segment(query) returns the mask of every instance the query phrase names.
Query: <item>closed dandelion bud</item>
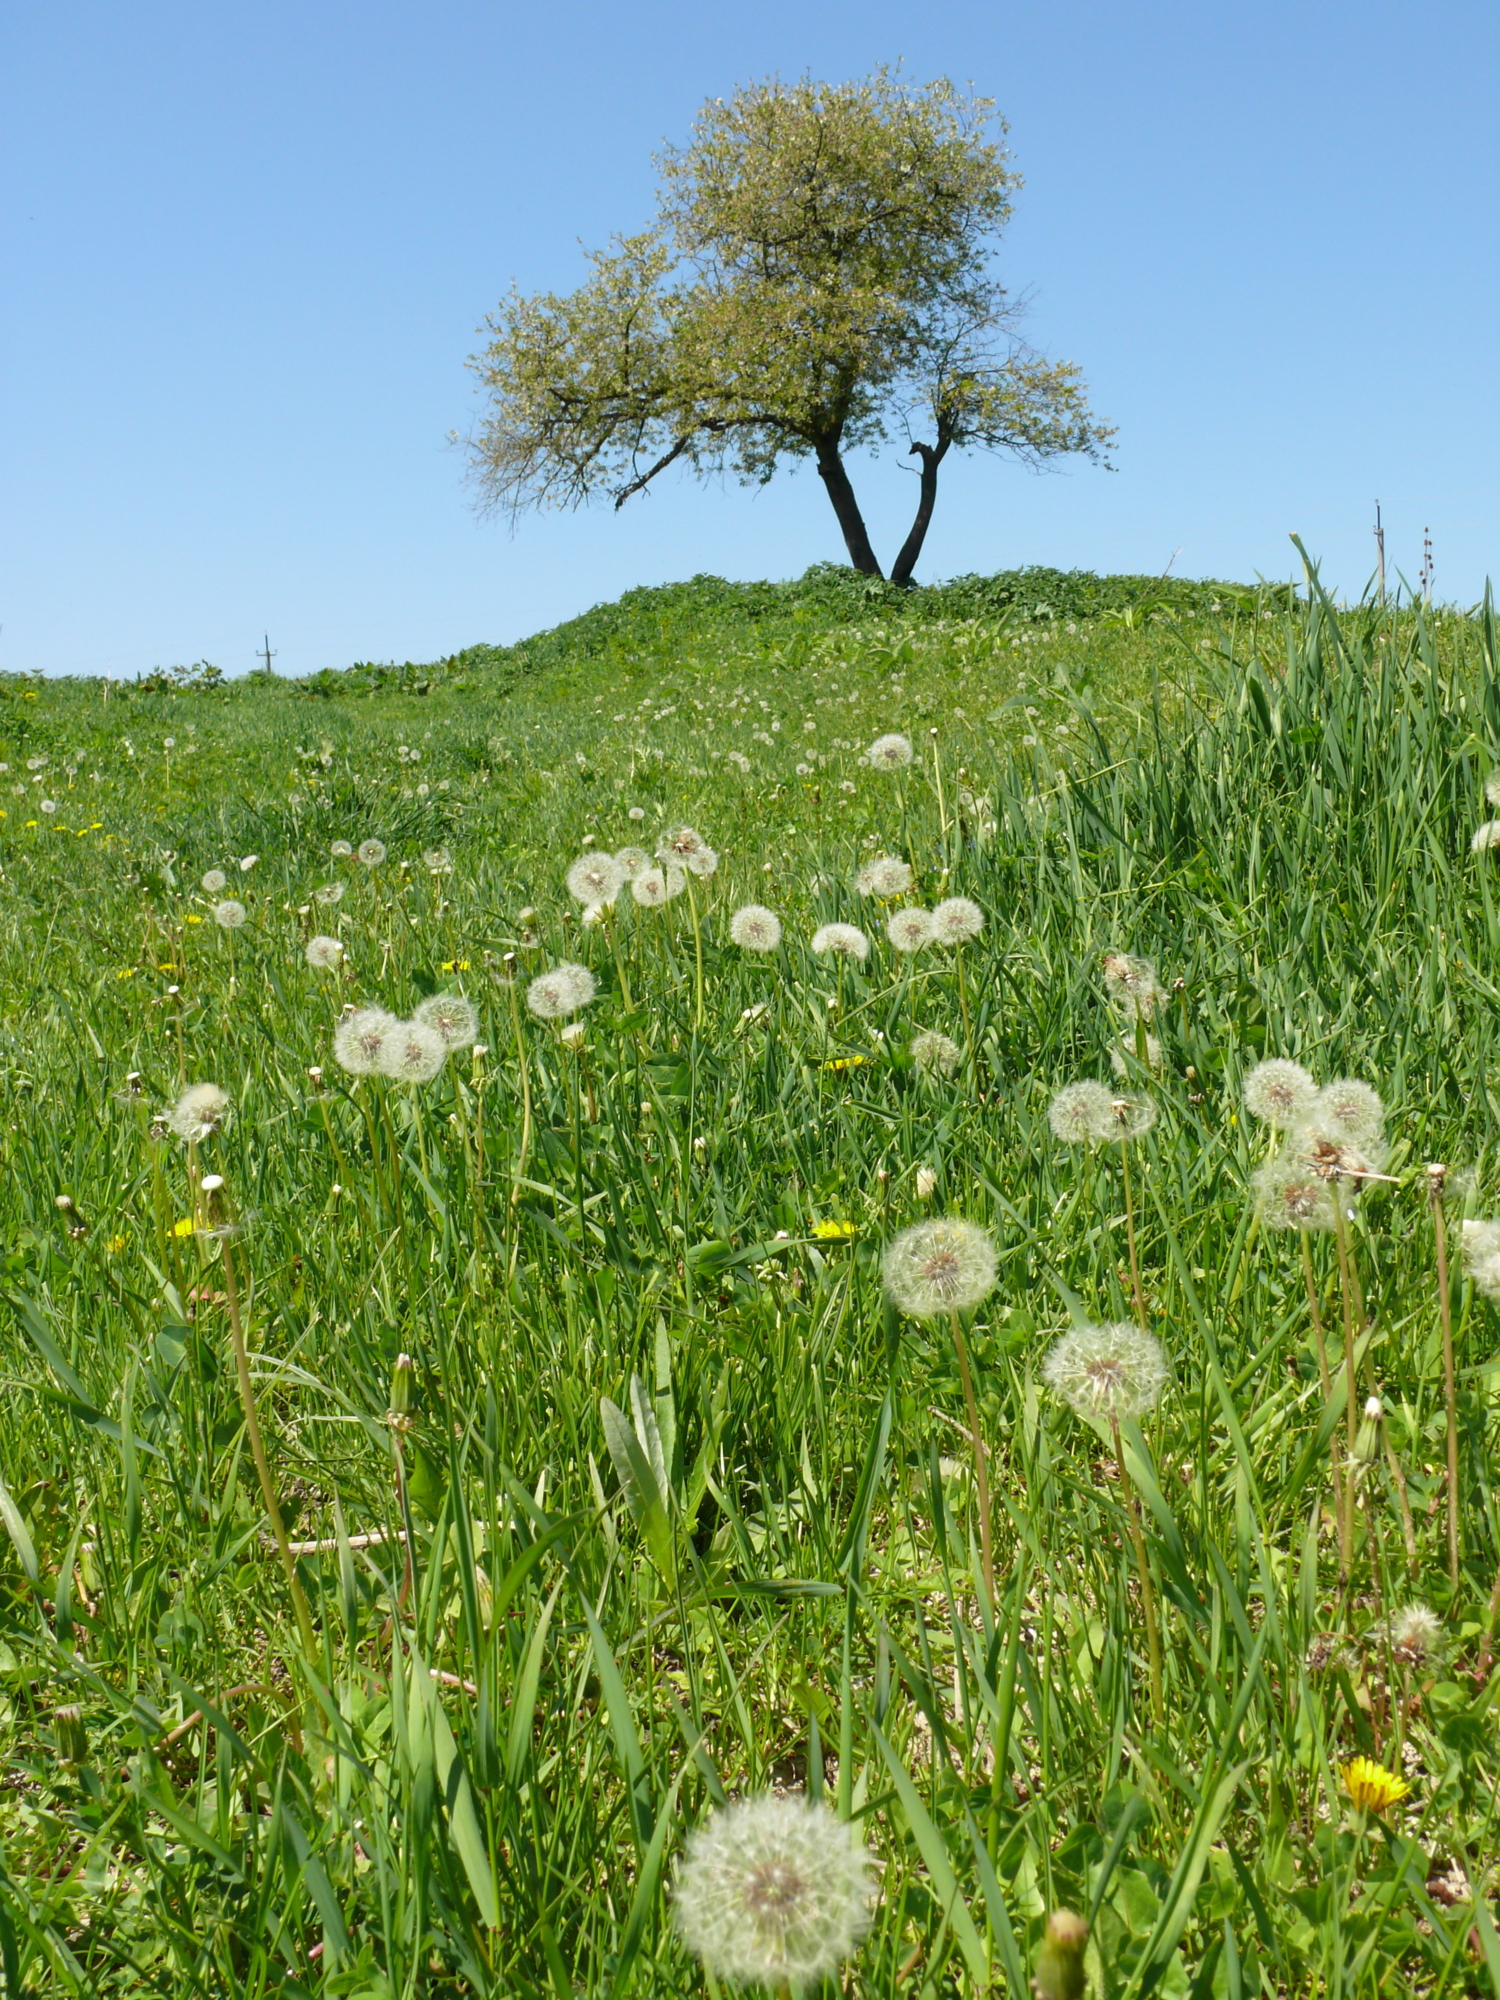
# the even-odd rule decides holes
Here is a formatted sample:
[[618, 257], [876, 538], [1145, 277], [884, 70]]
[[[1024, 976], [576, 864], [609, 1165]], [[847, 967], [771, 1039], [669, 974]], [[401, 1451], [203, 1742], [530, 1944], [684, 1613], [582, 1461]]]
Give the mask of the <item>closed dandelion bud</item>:
[[1044, 1936], [1039, 1950], [1032, 1985], [1036, 2000], [1082, 2000], [1087, 1984], [1084, 1955], [1089, 1933], [1087, 1922], [1071, 1910], [1059, 1909], [1049, 1915]]
[[414, 1403], [415, 1364], [411, 1356], [403, 1352], [398, 1355], [393, 1367], [390, 1395], [390, 1416], [397, 1420], [408, 1420]]
[[1371, 1395], [1365, 1402], [1363, 1415], [1357, 1431], [1352, 1456], [1356, 1465], [1366, 1465], [1374, 1461], [1380, 1454], [1380, 1428], [1383, 1418], [1383, 1405], [1379, 1396]]
[[88, 1755], [88, 1739], [80, 1707], [71, 1704], [55, 1709], [53, 1717], [54, 1739], [59, 1762], [76, 1770], [86, 1763]]

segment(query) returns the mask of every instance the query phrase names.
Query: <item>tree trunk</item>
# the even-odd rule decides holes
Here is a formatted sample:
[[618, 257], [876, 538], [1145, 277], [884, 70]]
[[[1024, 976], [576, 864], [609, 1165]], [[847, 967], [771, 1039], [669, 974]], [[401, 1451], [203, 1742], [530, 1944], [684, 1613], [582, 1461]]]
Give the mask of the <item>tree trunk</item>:
[[918, 505], [912, 526], [893, 567], [890, 580], [900, 588], [910, 587], [912, 575], [921, 552], [934, 508], [938, 469], [951, 441], [940, 434], [940, 441], [936, 447], [914, 442], [910, 449], [911, 455], [920, 455], [922, 463]]
[[881, 579], [883, 572], [873, 551], [857, 500], [836, 444], [817, 447], [817, 466], [842, 531], [852, 566], [863, 575]]

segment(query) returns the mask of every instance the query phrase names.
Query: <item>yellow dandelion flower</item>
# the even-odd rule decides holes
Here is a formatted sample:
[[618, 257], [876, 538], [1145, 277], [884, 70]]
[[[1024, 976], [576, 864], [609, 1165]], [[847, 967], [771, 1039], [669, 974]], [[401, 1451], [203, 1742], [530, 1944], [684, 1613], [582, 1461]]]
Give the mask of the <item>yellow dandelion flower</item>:
[[204, 920], [200, 914], [190, 913], [185, 918], [186, 923], [190, 925], [201, 925]]
[[129, 979], [135, 975], [137, 968], [133, 967], [118, 968], [115, 974], [117, 980]]
[[443, 962], [440, 969], [445, 972], [466, 971], [470, 969], [470, 961], [464, 960]]
[[826, 1240], [847, 1240], [858, 1234], [858, 1226], [855, 1222], [847, 1220], [828, 1219], [815, 1222], [811, 1232], [814, 1238]]
[[117, 1254], [127, 1248], [128, 1240], [124, 1235], [116, 1235], [109, 1238], [107, 1247], [110, 1254]]
[[174, 1223], [172, 1233], [176, 1238], [185, 1238], [194, 1235], [196, 1226], [192, 1218], [182, 1218]]
[[1379, 1813], [1403, 1799], [1412, 1789], [1407, 1781], [1366, 1757], [1361, 1756], [1340, 1767], [1340, 1774], [1354, 1806]]
[[866, 1063], [869, 1059], [861, 1053], [850, 1056], [831, 1060], [823, 1065], [824, 1071], [835, 1072], [843, 1072]]

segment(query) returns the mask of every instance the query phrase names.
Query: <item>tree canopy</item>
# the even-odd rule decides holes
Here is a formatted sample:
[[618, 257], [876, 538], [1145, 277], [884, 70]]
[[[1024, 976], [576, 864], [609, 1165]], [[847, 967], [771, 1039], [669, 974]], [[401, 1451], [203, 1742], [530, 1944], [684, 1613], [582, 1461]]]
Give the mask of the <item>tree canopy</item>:
[[1035, 465], [1068, 452], [1099, 459], [1112, 432], [1092, 416], [1078, 367], [1044, 358], [1018, 336], [1021, 307], [994, 276], [993, 254], [1019, 184], [992, 101], [962, 94], [946, 79], [915, 89], [885, 70], [851, 84], [761, 82], [703, 107], [688, 143], [659, 155], [659, 208], [652, 227], [590, 254], [591, 275], [571, 294], [510, 295], [487, 324], [489, 346], [471, 360], [486, 393], [485, 421], [469, 442], [482, 504], [511, 513], [609, 498], [618, 508], [675, 464], [765, 484], [783, 459], [813, 461], [835, 511], [852, 565], [869, 576], [882, 576], [849, 475], [846, 456], [901, 436], [921, 466], [915, 518], [889, 576], [909, 583], [931, 520], [940, 464], [953, 448], [1005, 452]]

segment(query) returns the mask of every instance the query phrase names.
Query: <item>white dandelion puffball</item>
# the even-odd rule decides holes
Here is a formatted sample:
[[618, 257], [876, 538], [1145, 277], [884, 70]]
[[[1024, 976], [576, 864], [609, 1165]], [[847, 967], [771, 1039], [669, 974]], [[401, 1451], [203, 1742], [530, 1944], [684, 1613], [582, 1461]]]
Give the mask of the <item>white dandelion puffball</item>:
[[336, 1060], [349, 1073], [357, 1076], [377, 1074], [381, 1066], [381, 1055], [386, 1038], [402, 1025], [395, 1015], [377, 1006], [366, 1006], [351, 1013], [340, 1022], [335, 1032], [333, 1048]]
[[926, 1030], [913, 1035], [909, 1051], [914, 1066], [920, 1073], [952, 1076], [957, 1069], [961, 1059], [961, 1048], [951, 1038], [937, 1031]]
[[318, 934], [309, 940], [305, 948], [305, 958], [308, 965], [316, 970], [336, 970], [342, 962], [345, 950], [338, 939]]
[[1096, 1136], [1103, 1142], [1124, 1142], [1141, 1137], [1154, 1126], [1158, 1115], [1156, 1107], [1150, 1100], [1111, 1092], [1107, 1112], [1101, 1114]]
[[983, 913], [975, 903], [964, 897], [953, 897], [938, 903], [932, 913], [935, 942], [947, 944], [955, 944], [967, 941], [979, 935], [984, 925]]
[[1049, 1352], [1042, 1371], [1046, 1384], [1080, 1416], [1114, 1422], [1136, 1418], [1153, 1409], [1169, 1377], [1160, 1342], [1128, 1321], [1082, 1328], [1061, 1337]]
[[[1108, 1052], [1111, 1066], [1118, 1077], [1125, 1078], [1130, 1074], [1132, 1061], [1138, 1064], [1141, 1060], [1135, 1032], [1128, 1029], [1121, 1035], [1119, 1046], [1112, 1046]], [[1162, 1044], [1156, 1036], [1147, 1034], [1145, 1038], [1145, 1066], [1154, 1071], [1161, 1069], [1163, 1058]]]
[[199, 1083], [183, 1091], [168, 1118], [169, 1127], [178, 1137], [193, 1143], [200, 1142], [224, 1126], [232, 1111], [231, 1100], [223, 1089], [212, 1083]]
[[911, 1318], [924, 1319], [973, 1310], [994, 1289], [997, 1273], [996, 1253], [988, 1233], [978, 1225], [954, 1218], [939, 1218], [907, 1228], [890, 1243], [883, 1258], [882, 1273], [886, 1291], [897, 1309]]
[[1500, 821], [1492, 820], [1479, 825], [1471, 839], [1471, 852], [1483, 853], [1500, 845]]
[[898, 733], [889, 733], [878, 737], [871, 745], [867, 753], [869, 763], [873, 768], [885, 770], [903, 769], [912, 763], [914, 754], [913, 747], [908, 738]]
[[1371, 1086], [1357, 1079], [1337, 1079], [1321, 1089], [1305, 1117], [1312, 1134], [1364, 1149], [1372, 1148], [1381, 1138], [1386, 1110], [1379, 1095]]
[[330, 852], [333, 857], [337, 859], [351, 858], [355, 852], [351, 843], [346, 840], [336, 840], [331, 843]]
[[715, 850], [706, 846], [685, 858], [684, 865], [687, 871], [697, 879], [709, 879], [717, 871], [719, 864], [719, 856]]
[[729, 920], [729, 935], [732, 942], [743, 950], [758, 953], [767, 953], [775, 950], [781, 941], [782, 927], [780, 918], [771, 910], [758, 904], [747, 904], [736, 910]]
[[431, 1080], [442, 1067], [447, 1055], [447, 1046], [437, 1030], [418, 1021], [397, 1021], [383, 1038], [378, 1059], [379, 1073], [398, 1081], [419, 1083]]
[[868, 937], [854, 925], [836, 922], [818, 927], [811, 940], [811, 950], [818, 954], [834, 954], [863, 962], [868, 957], [870, 946]]
[[225, 930], [233, 930], [245, 926], [248, 914], [245, 904], [234, 899], [225, 899], [214, 905], [212, 914], [216, 923]]
[[592, 1002], [596, 992], [595, 976], [585, 967], [570, 963], [563, 963], [533, 979], [528, 986], [526, 998], [529, 1010], [540, 1020], [558, 1020], [578, 1011]]
[[803, 1796], [764, 1794], [720, 1808], [690, 1836], [674, 1884], [674, 1916], [685, 1945], [717, 1979], [737, 1984], [799, 1989], [820, 1982], [853, 1953], [870, 1926], [874, 1883], [868, 1854], [855, 1827], [836, 1819], [828, 1808]]
[[453, 872], [453, 861], [448, 849], [442, 846], [423, 850], [422, 859], [424, 867], [434, 875]]
[[336, 881], [321, 886], [314, 892], [315, 900], [326, 905], [335, 904], [341, 900], [345, 892], [345, 884]]
[[633, 899], [643, 907], [654, 908], [662, 907], [682, 892], [686, 879], [682, 869], [676, 866], [664, 868], [652, 866], [645, 869], [631, 881]]
[[368, 838], [360, 843], [359, 847], [355, 850], [357, 859], [366, 869], [372, 869], [385, 862], [387, 851], [385, 844], [376, 838]]
[[205, 872], [201, 879], [200, 886], [206, 894], [217, 897], [221, 895], [227, 884], [227, 877], [221, 869], [213, 868]]
[[858, 870], [855, 880], [855, 889], [861, 895], [885, 899], [904, 894], [910, 889], [913, 881], [913, 872], [908, 864], [898, 857], [886, 856], [873, 859]]
[[681, 866], [691, 857], [710, 846], [704, 836], [691, 826], [680, 825], [669, 829], [659, 838], [656, 849], [656, 858], [663, 863], [675, 863]]
[[1110, 1088], [1102, 1083], [1090, 1080], [1067, 1085], [1055, 1094], [1049, 1107], [1049, 1123], [1055, 1136], [1067, 1144], [1096, 1143], [1102, 1135], [1105, 1121], [1110, 1117], [1114, 1094]]
[[886, 927], [888, 939], [895, 949], [904, 954], [911, 954], [934, 942], [933, 918], [930, 912], [918, 906], [907, 906], [892, 913]]
[[1256, 1213], [1263, 1227], [1273, 1230], [1325, 1231], [1336, 1228], [1334, 1199], [1328, 1180], [1293, 1153], [1267, 1161], [1253, 1177]]
[[1272, 1057], [1256, 1065], [1244, 1080], [1243, 1095], [1246, 1109], [1254, 1117], [1278, 1129], [1284, 1129], [1297, 1124], [1308, 1116], [1318, 1096], [1318, 1086], [1310, 1073], [1296, 1062]]
[[636, 846], [627, 846], [616, 852], [613, 858], [620, 871], [623, 881], [632, 882], [651, 867], [651, 858], [645, 850]]
[[461, 995], [437, 994], [426, 999], [416, 1008], [414, 1018], [417, 1023], [436, 1032], [447, 1050], [473, 1045], [479, 1029], [478, 1013], [473, 1004]]
[[1500, 770], [1492, 770], [1487, 777], [1484, 786], [1484, 796], [1491, 805], [1500, 806]]
[[625, 881], [624, 873], [613, 855], [601, 852], [590, 852], [579, 857], [567, 871], [566, 882], [569, 892], [579, 903], [589, 906], [612, 904]]
[[1500, 1221], [1465, 1220], [1462, 1226], [1462, 1261], [1464, 1271], [1483, 1295], [1491, 1300], [1500, 1301]]
[[1111, 1003], [1129, 1017], [1149, 1021], [1168, 996], [1159, 981], [1153, 963], [1148, 959], [1120, 952], [1110, 952], [1104, 956], [1103, 967], [1106, 990]]

